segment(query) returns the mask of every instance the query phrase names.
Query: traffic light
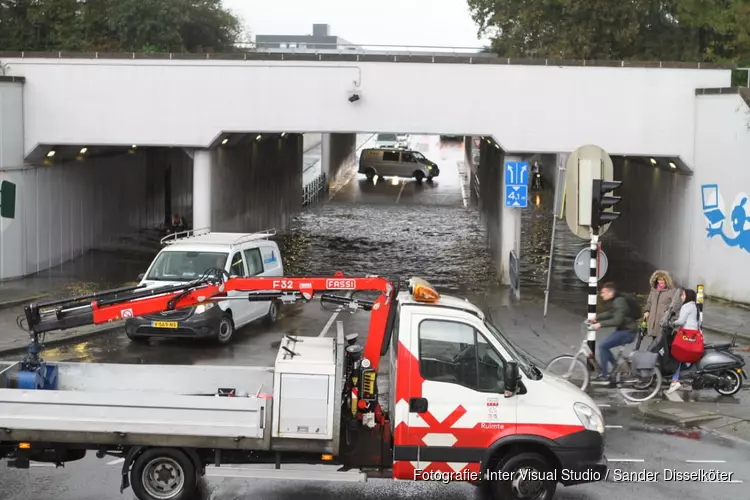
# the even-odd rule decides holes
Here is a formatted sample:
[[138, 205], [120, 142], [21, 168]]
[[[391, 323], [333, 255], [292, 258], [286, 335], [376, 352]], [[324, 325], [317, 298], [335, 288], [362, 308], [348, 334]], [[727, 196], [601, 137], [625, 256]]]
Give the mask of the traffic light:
[[615, 190], [623, 183], [620, 181], [606, 181], [599, 179], [594, 179], [592, 189], [591, 229], [598, 229], [603, 226], [612, 222], [620, 217], [620, 212], [607, 211], [621, 201], [621, 197], [606, 194]]

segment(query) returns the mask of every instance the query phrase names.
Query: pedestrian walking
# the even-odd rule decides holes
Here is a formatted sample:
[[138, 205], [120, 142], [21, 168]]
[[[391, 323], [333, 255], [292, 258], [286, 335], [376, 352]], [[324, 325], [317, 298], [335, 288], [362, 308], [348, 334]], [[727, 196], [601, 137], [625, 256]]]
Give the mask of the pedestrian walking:
[[660, 323], [669, 307], [673, 304], [678, 307], [677, 302], [679, 298], [671, 276], [666, 270], [657, 270], [651, 276], [649, 281], [650, 287], [650, 291], [644, 309], [643, 319], [647, 324], [647, 333], [651, 338], [652, 344], [659, 335], [661, 331]]

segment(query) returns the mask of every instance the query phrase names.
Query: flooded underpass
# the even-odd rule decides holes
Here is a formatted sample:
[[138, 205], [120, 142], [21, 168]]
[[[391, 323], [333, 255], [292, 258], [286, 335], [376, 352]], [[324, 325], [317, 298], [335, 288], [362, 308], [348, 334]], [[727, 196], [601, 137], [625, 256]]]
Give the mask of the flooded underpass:
[[[287, 275], [330, 275], [339, 270], [350, 275], [378, 274], [394, 280], [422, 275], [444, 292], [471, 298], [494, 297], [504, 289], [498, 283], [479, 210], [467, 205], [461, 182], [463, 154], [461, 146], [431, 138], [418, 139], [424, 154], [441, 165], [441, 175], [432, 183], [417, 184], [410, 179], [373, 183], [357, 176], [332, 196], [332, 200], [299, 214], [286, 234], [278, 236]], [[285, 307], [278, 322], [270, 328], [253, 325], [243, 329], [230, 345], [178, 340], [153, 340], [144, 344], [130, 342], [121, 330], [46, 350], [44, 356], [48, 361], [113, 362], [136, 364], [206, 364], [272, 366], [282, 334], [322, 336], [335, 329], [334, 319], [344, 323], [346, 332], [366, 333], [369, 315], [339, 316], [314, 304]], [[625, 473], [666, 468], [690, 472], [699, 466], [685, 462], [687, 457], [715, 461], [715, 467], [732, 471], [739, 480], [748, 480], [748, 449], [739, 444], [728, 444], [702, 432], [678, 432], [671, 426], [643, 422], [635, 408], [622, 408], [613, 406], [603, 409], [608, 426], [606, 452], [613, 468]], [[475, 499], [475, 489], [466, 485], [418, 484], [373, 480], [364, 485], [344, 485], [322, 482], [315, 485], [232, 478], [237, 468], [211, 468], [200, 500], [240, 500], [252, 498], [293, 499], [304, 493], [309, 497], [334, 500], [350, 498], [372, 499], [409, 498], [420, 500], [448, 498]], [[40, 467], [25, 471], [0, 468], [0, 500], [52, 499], [57, 500], [111, 500], [123, 497], [117, 492], [122, 463], [109, 457], [101, 461], [89, 456], [62, 469]], [[523, 212], [521, 277], [522, 296], [536, 302], [544, 296], [552, 223], [552, 191], [532, 195], [532, 203]], [[625, 489], [614, 480], [561, 489], [555, 498], [571, 500], [601, 500], [615, 496], [630, 500], [646, 497], [665, 500], [679, 496], [687, 500], [733, 498], [739, 490], [736, 484], [630, 484]], [[585, 315], [586, 289], [572, 271], [574, 256], [588, 244], [569, 233], [564, 221], [558, 220], [550, 302]], [[90, 255], [79, 267], [79, 288], [86, 292], [97, 279], [108, 286], [120, 286], [144, 271], [153, 254], [98, 253]], [[628, 254], [605, 237], [604, 248], [611, 260], [606, 280], [614, 280], [626, 288], [642, 291], [648, 270], [628, 264]], [[65, 286], [76, 290], [75, 273], [58, 270], [54, 276], [65, 276]], [[610, 401], [600, 393], [591, 395], [597, 403]], [[707, 394], [700, 399], [710, 403], [712, 395]], [[700, 440], [700, 454], [695, 450], [695, 440]], [[541, 314], [541, 308], [534, 305], [534, 314]]]

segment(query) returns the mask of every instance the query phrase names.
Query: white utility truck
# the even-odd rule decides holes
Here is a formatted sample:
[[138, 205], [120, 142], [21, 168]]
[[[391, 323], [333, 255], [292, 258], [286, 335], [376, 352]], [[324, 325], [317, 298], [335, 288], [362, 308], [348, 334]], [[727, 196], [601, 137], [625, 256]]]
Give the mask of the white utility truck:
[[[603, 417], [592, 399], [574, 385], [539, 369], [511, 344], [476, 306], [461, 298], [442, 296], [424, 280], [411, 279], [407, 291], [399, 292], [390, 281], [379, 277], [346, 277], [234, 278], [208, 273], [204, 279], [157, 289], [129, 288], [52, 303], [27, 305], [24, 312], [32, 340], [28, 356], [22, 362], [0, 364], [0, 455], [11, 467], [28, 468], [31, 461], [61, 464], [83, 458], [87, 452], [123, 458], [121, 492], [130, 485], [139, 500], [191, 499], [207, 466], [230, 464], [276, 464], [274, 469], [257, 469], [253, 477], [289, 479], [363, 481], [369, 476], [409, 480], [449, 479], [474, 483], [490, 498], [507, 500], [553, 496], [558, 483], [569, 485], [602, 480], [606, 472]], [[178, 309], [223, 299], [235, 291], [246, 292], [246, 301], [310, 302], [313, 297], [353, 312], [360, 309], [370, 312], [369, 332], [363, 347], [355, 336], [339, 332], [337, 338], [283, 336], [274, 367], [184, 366], [66, 363], [47, 363], [40, 358], [39, 335], [49, 331]], [[286, 464], [335, 465], [340, 469], [330, 472], [284, 468]], [[389, 364], [381, 380], [377, 379], [382, 358]], [[361, 291], [375, 292], [368, 301], [356, 297]]]

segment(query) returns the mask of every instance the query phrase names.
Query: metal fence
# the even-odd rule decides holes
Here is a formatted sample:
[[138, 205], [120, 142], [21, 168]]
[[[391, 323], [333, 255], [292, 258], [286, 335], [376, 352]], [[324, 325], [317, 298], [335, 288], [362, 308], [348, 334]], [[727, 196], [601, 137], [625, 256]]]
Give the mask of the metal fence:
[[328, 193], [328, 181], [326, 173], [322, 173], [314, 179], [314, 180], [303, 186], [302, 201], [302, 206], [307, 207], [318, 203], [324, 200]]

